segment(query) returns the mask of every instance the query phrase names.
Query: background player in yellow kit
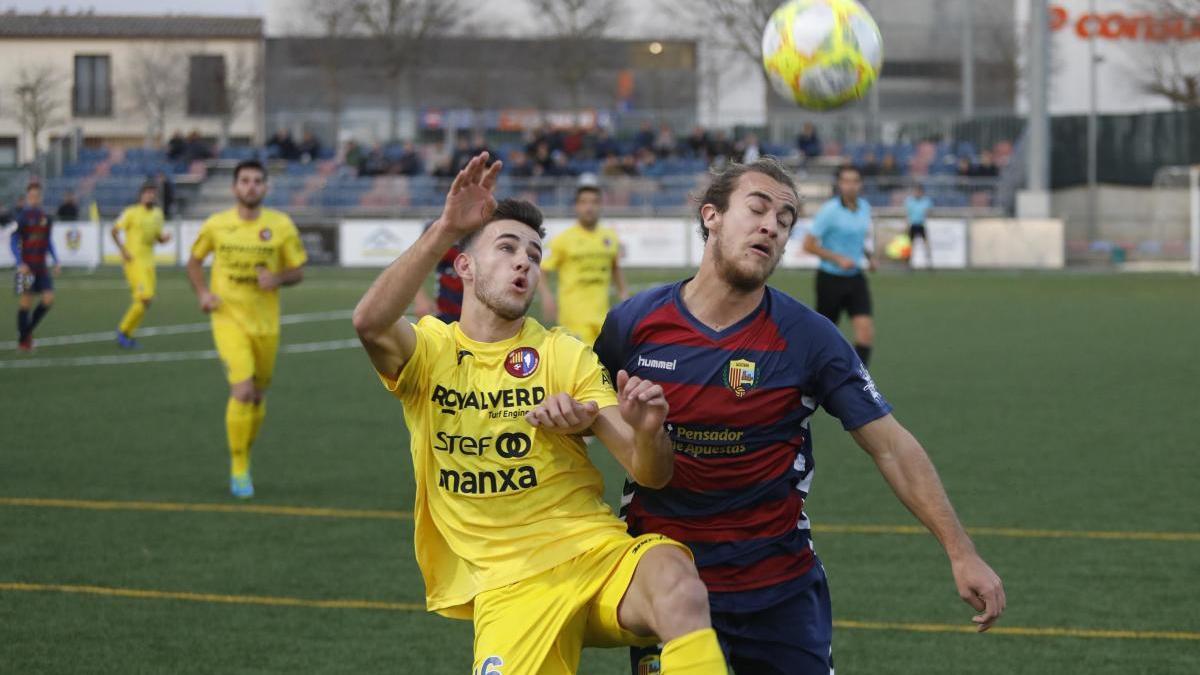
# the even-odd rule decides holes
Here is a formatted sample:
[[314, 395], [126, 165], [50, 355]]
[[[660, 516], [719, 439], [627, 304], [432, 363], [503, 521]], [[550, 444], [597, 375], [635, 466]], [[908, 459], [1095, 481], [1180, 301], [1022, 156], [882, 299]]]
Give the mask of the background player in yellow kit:
[[170, 234], [163, 231], [164, 214], [157, 204], [157, 188], [154, 183], [148, 182], [141, 187], [138, 204], [127, 207], [121, 214], [111, 230], [111, 235], [119, 250], [123, 261], [123, 270], [131, 291], [131, 304], [119, 323], [117, 331], [117, 343], [123, 348], [135, 348], [137, 344], [133, 337], [134, 332], [140, 324], [155, 295], [156, 285], [156, 265], [154, 257], [154, 244], [170, 242]]
[[[254, 493], [250, 470], [250, 450], [265, 416], [265, 392], [272, 378], [279, 337], [279, 287], [297, 284], [303, 279], [303, 267], [307, 257], [295, 226], [286, 214], [260, 207], [267, 190], [267, 173], [261, 162], [250, 160], [239, 163], [234, 172], [233, 191], [238, 203], [235, 208], [215, 214], [205, 222], [191, 252], [186, 271], [203, 312], [211, 314], [214, 341], [231, 388], [226, 411], [226, 427], [231, 458], [231, 492], [235, 497], [250, 498]], [[211, 291], [205, 280], [203, 261], [210, 253], [214, 255]]]
[[[354, 325], [384, 386], [403, 402], [416, 481], [414, 549], [425, 581], [428, 609], [475, 622], [474, 672], [510, 675], [555, 675], [575, 672], [583, 645], [609, 646], [663, 642], [662, 672], [671, 675], [725, 675], [727, 666], [710, 624], [706, 595], [687, 549], [662, 535], [632, 539], [604, 501], [602, 477], [589, 460], [580, 433], [591, 429], [632, 475], [660, 486], [672, 475], [673, 457], [662, 426], [668, 411], [659, 385], [618, 373], [619, 394], [590, 348], [561, 330], [548, 331], [526, 315], [540, 279], [542, 215], [531, 203], [509, 200], [497, 204], [492, 194], [501, 162], [486, 168], [487, 154], [481, 152], [456, 176], [440, 218], [376, 280], [355, 309]], [[453, 263], [465, 286], [461, 320], [447, 324], [429, 315], [414, 326], [401, 317], [421, 284], [449, 248], [461, 240], [461, 253]]]
[[555, 322], [591, 346], [598, 335], [610, 306], [609, 286], [615, 285], [619, 300], [626, 300], [628, 295], [623, 275], [619, 267], [619, 242], [615, 231], [599, 224], [601, 193], [597, 186], [582, 186], [577, 189], [575, 204], [577, 222], [554, 238], [548, 255], [542, 263], [542, 270], [557, 273], [557, 303], [548, 284], [542, 293], [543, 315], [548, 322]]

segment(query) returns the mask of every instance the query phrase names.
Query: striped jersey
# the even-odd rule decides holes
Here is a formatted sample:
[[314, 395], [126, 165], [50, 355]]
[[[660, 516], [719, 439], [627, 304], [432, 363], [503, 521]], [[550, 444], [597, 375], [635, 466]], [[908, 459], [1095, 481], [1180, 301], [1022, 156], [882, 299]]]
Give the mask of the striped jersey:
[[441, 259], [436, 266], [437, 285], [437, 296], [436, 301], [437, 317], [447, 324], [460, 319], [463, 296], [463, 282], [454, 269], [454, 262], [460, 252], [459, 247], [455, 246], [449, 249]]
[[655, 490], [627, 481], [621, 509], [631, 535], [659, 532], [689, 545], [708, 589], [713, 612], [752, 612], [768, 607], [809, 586], [817, 560], [811, 545], [809, 522], [804, 510], [814, 472], [810, 419], [820, 405], [840, 420], [846, 430], [854, 430], [892, 411], [852, 348], [830, 321], [778, 290], [767, 288], [759, 308], [735, 325], [717, 332], [702, 324], [685, 307], [680, 294], [686, 281], [640, 293], [609, 312], [595, 348], [603, 364], [613, 374], [620, 370], [662, 384], [670, 405], [667, 427], [675, 452], [674, 476], [668, 486]]
[[11, 242], [14, 258], [28, 266], [33, 274], [44, 274], [47, 269], [47, 254], [57, 262], [57, 255], [54, 249], [51, 237], [52, 227], [52, 218], [40, 208], [27, 207], [18, 211], [14, 219], [17, 224]]

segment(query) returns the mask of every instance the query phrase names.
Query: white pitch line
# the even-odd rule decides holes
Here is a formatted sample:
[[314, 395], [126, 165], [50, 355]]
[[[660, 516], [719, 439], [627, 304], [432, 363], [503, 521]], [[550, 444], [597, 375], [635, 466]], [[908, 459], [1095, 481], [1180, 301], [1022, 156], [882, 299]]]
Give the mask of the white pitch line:
[[[72, 345], [115, 341], [115, 331], [104, 331], [91, 333], [37, 338], [35, 342], [37, 347]], [[206, 332], [211, 330], [211, 322], [205, 322], [158, 326], [139, 329], [137, 333], [138, 338], [166, 335], [176, 335]], [[280, 325], [288, 325], [348, 319], [353, 315], [352, 310], [335, 310], [331, 311], [285, 315], [280, 317]], [[18, 344], [14, 341], [0, 342], [0, 350], [15, 349]]]
[[[20, 359], [0, 360], [0, 369], [70, 367], [117, 365], [205, 360], [213, 360], [218, 358], [217, 350], [195, 350], [187, 351], [71, 357]], [[361, 344], [359, 339], [350, 339], [291, 344], [282, 346], [279, 350], [285, 354], [300, 354], [358, 348]]]

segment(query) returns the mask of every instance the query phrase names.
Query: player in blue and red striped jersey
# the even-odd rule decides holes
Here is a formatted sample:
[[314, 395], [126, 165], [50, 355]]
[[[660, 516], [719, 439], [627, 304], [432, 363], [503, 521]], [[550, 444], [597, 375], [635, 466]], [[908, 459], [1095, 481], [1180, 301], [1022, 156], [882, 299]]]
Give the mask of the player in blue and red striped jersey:
[[[660, 490], [627, 483], [622, 509], [631, 534], [659, 532], [689, 545], [709, 593], [713, 622], [734, 671], [739, 675], [832, 673], [832, 619], [825, 572], [813, 550], [805, 507], [814, 473], [811, 418], [819, 406], [835, 416], [869, 454], [902, 502], [933, 532], [946, 549], [960, 596], [979, 612], [972, 620], [984, 631], [1000, 616], [1006, 602], [1000, 579], [980, 557], [960, 523], [922, 446], [897, 421], [852, 347], [829, 320], [765, 283], [780, 260], [799, 211], [799, 198], [790, 174], [772, 158], [746, 165], [732, 165], [715, 175], [700, 203], [701, 237], [706, 241], [702, 263], [695, 278], [639, 294], [610, 312], [594, 348], [611, 374], [622, 370], [662, 385], [670, 405], [667, 427], [677, 453], [672, 481]], [[655, 672], [654, 650], [632, 651], [634, 673]]]
[[[50, 309], [54, 301], [53, 280], [52, 275], [59, 272], [59, 261], [52, 242], [52, 220], [42, 207], [42, 187], [36, 183], [30, 183], [26, 191], [26, 205], [15, 214], [16, 229], [11, 236], [12, 253], [17, 263], [15, 289], [19, 299], [17, 316], [18, 332], [18, 349], [27, 352], [32, 350], [33, 344], [32, 338], [34, 330]], [[34, 294], [40, 294], [38, 306], [33, 308]], [[54, 265], [52, 269], [47, 262], [48, 257], [53, 259]]]
[[[413, 312], [418, 318], [431, 314], [446, 324], [460, 320], [463, 297], [463, 282], [454, 269], [454, 261], [461, 252], [457, 244], [447, 251], [438, 262], [435, 268], [437, 291], [436, 299], [430, 297], [423, 288], [418, 290], [413, 302]], [[432, 222], [424, 226], [427, 231]]]

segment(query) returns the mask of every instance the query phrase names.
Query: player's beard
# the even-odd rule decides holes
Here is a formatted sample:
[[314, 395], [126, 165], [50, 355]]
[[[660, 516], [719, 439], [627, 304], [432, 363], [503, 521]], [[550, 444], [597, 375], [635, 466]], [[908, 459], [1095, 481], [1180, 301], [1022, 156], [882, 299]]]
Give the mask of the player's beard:
[[528, 299], [523, 302], [513, 298], [507, 297], [503, 290], [496, 288], [496, 283], [494, 279], [477, 278], [474, 285], [474, 294], [477, 300], [492, 311], [498, 316], [507, 321], [515, 321], [525, 316], [532, 302], [534, 293], [530, 292]]
[[753, 292], [762, 287], [773, 272], [780, 261], [780, 257], [776, 257], [765, 269], [756, 267], [742, 266], [725, 255], [723, 241], [720, 232], [716, 231], [712, 235], [714, 239], [713, 258], [716, 271], [723, 280], [736, 290], [743, 292]]
[[265, 194], [255, 199], [250, 199], [240, 195], [236, 198], [240, 206], [246, 209], [251, 210], [258, 208], [265, 198]]

